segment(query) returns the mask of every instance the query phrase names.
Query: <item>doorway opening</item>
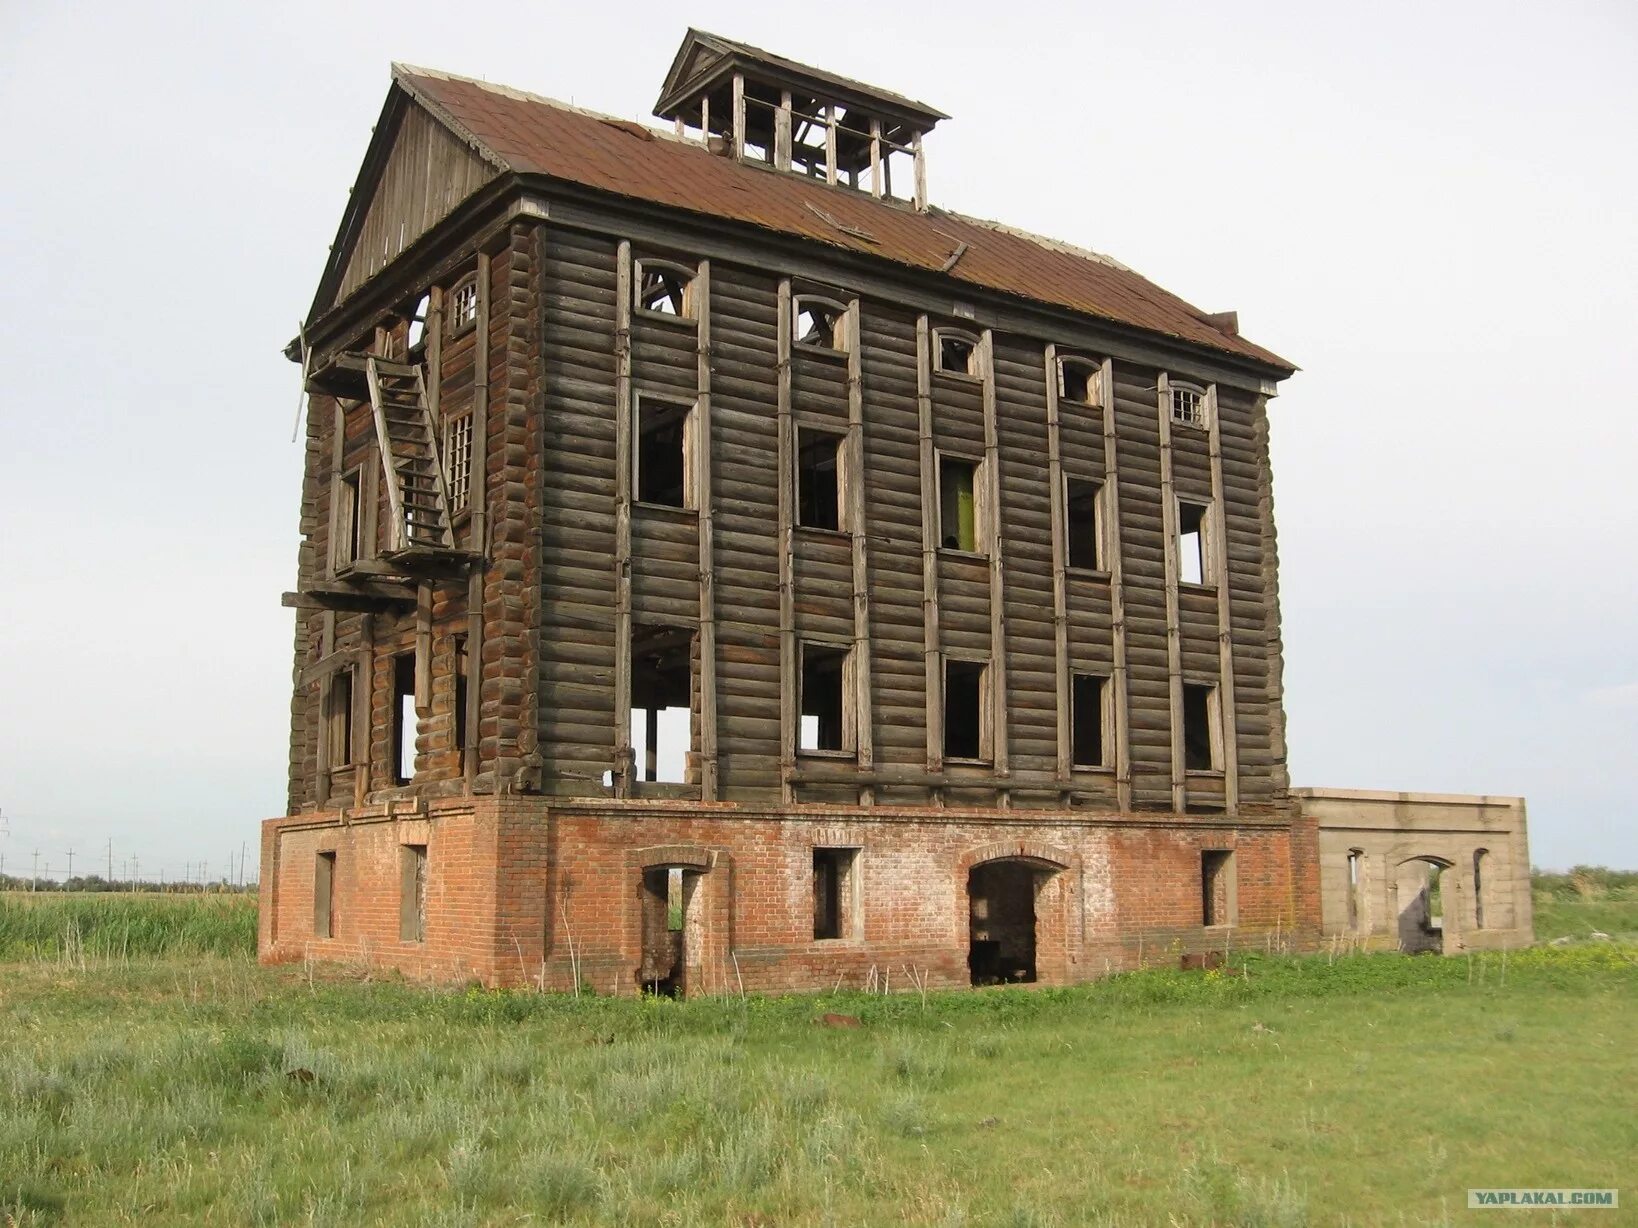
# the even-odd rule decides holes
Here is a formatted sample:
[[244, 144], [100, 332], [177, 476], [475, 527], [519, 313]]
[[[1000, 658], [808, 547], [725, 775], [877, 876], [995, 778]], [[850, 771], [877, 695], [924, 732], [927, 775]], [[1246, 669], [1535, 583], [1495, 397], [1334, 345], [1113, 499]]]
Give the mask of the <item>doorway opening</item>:
[[1405, 953], [1440, 952], [1444, 951], [1445, 921], [1442, 876], [1449, 863], [1433, 858], [1414, 858], [1401, 863], [1397, 872], [1398, 933], [1400, 949]]
[[686, 992], [688, 902], [698, 873], [689, 873], [682, 867], [661, 865], [644, 870], [641, 879], [642, 917], [640, 987], [645, 994], [681, 998]]
[[1042, 874], [1036, 865], [1015, 858], [982, 863], [969, 870], [967, 887], [969, 914], [969, 969], [973, 986], [1013, 983], [1032, 983], [1037, 979], [1036, 956], [1036, 897]]

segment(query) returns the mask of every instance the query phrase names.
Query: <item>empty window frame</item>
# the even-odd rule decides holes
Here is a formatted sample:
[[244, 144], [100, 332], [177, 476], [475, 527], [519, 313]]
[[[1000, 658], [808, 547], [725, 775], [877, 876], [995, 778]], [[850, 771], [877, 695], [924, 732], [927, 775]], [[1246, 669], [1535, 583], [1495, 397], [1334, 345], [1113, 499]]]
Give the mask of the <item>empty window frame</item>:
[[985, 523], [983, 463], [969, 458], [940, 454], [938, 458], [938, 477], [939, 543], [942, 548], [973, 552], [983, 552], [985, 536]]
[[693, 287], [697, 270], [672, 262], [648, 259], [636, 261], [634, 269], [635, 309], [643, 313], [679, 319], [694, 319]]
[[986, 662], [964, 659], [946, 659], [944, 670], [944, 755], [949, 760], [988, 761], [990, 756], [989, 671]]
[[935, 369], [941, 372], [975, 378], [980, 378], [982, 374], [979, 361], [979, 339], [971, 334], [951, 329], [935, 329], [933, 335], [933, 360]]
[[418, 719], [415, 691], [416, 666], [414, 652], [393, 656], [393, 691], [391, 752], [390, 759], [394, 785], [408, 784], [415, 776]]
[[1219, 730], [1217, 689], [1214, 685], [1183, 683], [1183, 734], [1185, 767], [1187, 771], [1219, 771], [1222, 764], [1221, 737]]
[[1066, 356], [1058, 360], [1059, 397], [1061, 401], [1094, 407], [1102, 405], [1102, 393], [1101, 364], [1091, 359]]
[[1358, 848], [1348, 850], [1346, 869], [1347, 878], [1346, 894], [1347, 928], [1351, 931], [1357, 931], [1360, 927], [1362, 913], [1361, 906], [1362, 879], [1364, 851]]
[[850, 648], [841, 645], [805, 642], [801, 645], [798, 750], [809, 752], [853, 753], [856, 746], [855, 716], [852, 695], [853, 684]]
[[452, 681], [452, 712], [451, 717], [452, 749], [463, 752], [468, 746], [468, 724], [467, 709], [469, 693], [469, 672], [471, 663], [467, 647], [467, 637], [462, 636], [454, 638], [451, 657]]
[[846, 327], [847, 309], [843, 304], [815, 296], [796, 296], [793, 304], [794, 326], [794, 341], [798, 346], [827, 351], [844, 352], [848, 349]]
[[1110, 691], [1108, 677], [1078, 673], [1073, 675], [1071, 688], [1072, 762], [1075, 767], [1100, 768], [1108, 766], [1109, 731], [1111, 724], [1109, 706]]
[[1206, 850], [1201, 853], [1201, 883], [1202, 925], [1209, 926], [1234, 925], [1237, 906], [1234, 855], [1232, 850]]
[[845, 437], [839, 434], [799, 426], [797, 433], [798, 498], [797, 519], [798, 526], [836, 531], [844, 528], [842, 478]]
[[449, 297], [448, 330], [451, 337], [459, 335], [474, 326], [477, 318], [478, 300], [478, 288], [475, 274], [470, 274], [454, 285]]
[[407, 844], [400, 846], [400, 941], [417, 943], [424, 942], [426, 929], [427, 846], [423, 844]]
[[1487, 857], [1487, 849], [1477, 849], [1473, 855], [1473, 882], [1474, 916], [1476, 929], [1485, 929], [1485, 899], [1483, 867]]
[[354, 670], [349, 667], [337, 670], [330, 676], [326, 701], [326, 717], [329, 764], [332, 769], [352, 766], [353, 759]]
[[419, 298], [408, 316], [406, 326], [406, 342], [407, 350], [410, 355], [415, 355], [424, 349], [426, 338], [426, 325], [430, 302], [430, 295], [423, 293]]
[[316, 853], [314, 872], [314, 915], [313, 930], [315, 938], [329, 938], [334, 936], [336, 923], [335, 906], [335, 887], [337, 855], [333, 849]]
[[470, 501], [473, 436], [473, 414], [467, 411], [446, 419], [444, 434], [444, 448], [445, 476], [451, 514], [457, 514], [466, 510]]
[[647, 782], [686, 783], [692, 780], [695, 633], [687, 628], [633, 624], [629, 649], [631, 656], [631, 687], [630, 738], [638, 780]]
[[1212, 510], [1210, 505], [1179, 500], [1177, 504], [1177, 562], [1179, 582], [1186, 584], [1209, 585], [1216, 581], [1211, 561], [1212, 547]]
[[828, 176], [828, 137], [832, 124], [832, 107], [808, 98], [795, 98], [792, 104], [791, 170], [822, 180]]
[[1207, 425], [1207, 397], [1204, 390], [1194, 385], [1172, 382], [1170, 386], [1170, 415], [1173, 423], [1190, 427], [1204, 429]]
[[335, 478], [332, 495], [333, 503], [331, 553], [332, 570], [339, 571], [349, 568], [361, 557], [363, 512], [362, 489], [362, 470], [355, 470]]
[[1098, 483], [1066, 476], [1065, 507], [1066, 524], [1065, 545], [1067, 553], [1066, 563], [1069, 567], [1090, 570], [1106, 570], [1104, 543], [1102, 487]]
[[695, 508], [694, 457], [696, 408], [692, 405], [639, 396], [636, 405], [633, 488], [638, 502], [655, 505], [688, 508]]
[[813, 939], [821, 941], [857, 937], [857, 897], [858, 887], [856, 870], [859, 850], [854, 848], [815, 848], [812, 853], [813, 917]]

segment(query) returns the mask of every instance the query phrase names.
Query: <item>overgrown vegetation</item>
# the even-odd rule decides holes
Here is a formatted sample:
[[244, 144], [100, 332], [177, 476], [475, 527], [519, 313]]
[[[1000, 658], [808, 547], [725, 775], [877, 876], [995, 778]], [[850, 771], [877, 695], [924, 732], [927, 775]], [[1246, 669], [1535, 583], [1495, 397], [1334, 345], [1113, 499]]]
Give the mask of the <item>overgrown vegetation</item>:
[[1532, 879], [1536, 934], [1539, 942], [1564, 938], [1586, 938], [1596, 933], [1638, 941], [1638, 872], [1613, 870], [1598, 866], [1577, 866], [1566, 872], [1533, 871]]
[[94, 960], [212, 955], [254, 958], [256, 939], [256, 896], [243, 893], [141, 894], [38, 892], [0, 893], [0, 961], [43, 959], [72, 963]]

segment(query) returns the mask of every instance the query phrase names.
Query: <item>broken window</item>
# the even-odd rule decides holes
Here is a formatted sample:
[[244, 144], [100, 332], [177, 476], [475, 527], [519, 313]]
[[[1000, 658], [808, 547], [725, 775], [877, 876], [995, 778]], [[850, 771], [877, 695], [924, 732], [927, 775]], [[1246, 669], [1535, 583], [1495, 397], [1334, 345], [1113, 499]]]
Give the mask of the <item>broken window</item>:
[[1488, 853], [1486, 849], [1477, 849], [1473, 855], [1473, 890], [1475, 921], [1475, 929], [1485, 928], [1483, 866]]
[[1236, 889], [1234, 874], [1234, 853], [1229, 850], [1206, 850], [1201, 853], [1201, 889], [1203, 926], [1231, 925], [1235, 923]]
[[362, 553], [361, 527], [362, 523], [361, 470], [356, 470], [336, 478], [333, 490], [334, 508], [331, 548], [332, 570], [339, 571], [350, 568]]
[[944, 756], [951, 759], [983, 760], [989, 757], [989, 725], [985, 702], [988, 683], [988, 669], [984, 662], [947, 658], [944, 671]]
[[847, 309], [841, 304], [813, 296], [799, 296], [794, 301], [794, 340], [799, 345], [826, 350], [843, 351], [847, 349], [846, 332], [843, 326]]
[[682, 508], [695, 507], [693, 475], [694, 406], [640, 397], [637, 403], [637, 417], [634, 488], [638, 502]]
[[968, 334], [946, 329], [939, 329], [934, 332], [934, 354], [935, 368], [942, 372], [977, 377], [981, 374], [978, 365], [978, 339]]
[[1210, 506], [1179, 500], [1177, 507], [1178, 534], [1177, 551], [1179, 582], [1189, 584], [1206, 585], [1214, 582], [1209, 553]]
[[467, 648], [467, 637], [455, 637], [452, 655], [453, 687], [452, 746], [457, 751], [465, 750], [468, 745], [468, 722], [467, 713], [470, 660]]
[[943, 548], [974, 552], [981, 551], [982, 517], [982, 502], [981, 463], [970, 459], [940, 455], [939, 460], [939, 541]]
[[473, 414], [469, 411], [451, 417], [446, 421], [444, 436], [444, 458], [446, 470], [446, 483], [451, 514], [457, 514], [467, 508], [470, 496], [473, 437]]
[[1206, 396], [1203, 389], [1189, 384], [1171, 383], [1170, 388], [1171, 404], [1170, 409], [1172, 421], [1177, 424], [1199, 428], [1206, 427]]
[[407, 351], [410, 356], [415, 356], [424, 348], [426, 325], [430, 301], [429, 294], [422, 294], [417, 301], [408, 318], [406, 330]]
[[791, 156], [792, 170], [823, 180], [828, 175], [828, 135], [831, 124], [831, 111], [828, 105], [819, 104], [810, 99], [793, 99]]
[[394, 784], [401, 785], [409, 783], [415, 775], [416, 757], [416, 740], [418, 720], [415, 691], [416, 662], [414, 653], [404, 653], [393, 657], [393, 692], [391, 760]]
[[747, 80], [744, 87], [744, 144], [740, 155], [747, 161], [774, 164], [777, 126], [776, 118], [781, 106], [781, 92], [778, 88]]
[[336, 860], [338, 855], [332, 850], [317, 852], [315, 863], [314, 894], [314, 937], [319, 938], [329, 938], [333, 936], [336, 918], [334, 905]]
[[631, 689], [630, 740], [640, 781], [683, 783], [691, 779], [694, 634], [689, 629], [661, 626], [633, 625], [631, 637]]
[[1101, 365], [1091, 360], [1073, 357], [1062, 357], [1058, 362], [1059, 395], [1061, 400], [1095, 407], [1101, 405]]
[[1074, 674], [1072, 681], [1072, 760], [1075, 767], [1107, 767], [1106, 744], [1108, 679], [1098, 675]]
[[1103, 570], [1105, 566], [1102, 543], [1101, 489], [1098, 483], [1070, 478], [1066, 480], [1066, 532], [1067, 566], [1092, 570]]
[[1216, 725], [1216, 687], [1208, 685], [1185, 683], [1183, 687], [1184, 750], [1185, 766], [1187, 771], [1213, 771], [1221, 768]]
[[849, 649], [834, 645], [804, 643], [801, 647], [800, 713], [798, 748], [805, 751], [851, 751], [854, 746], [852, 707], [849, 701], [850, 682]]
[[470, 274], [455, 285], [450, 294], [449, 323], [449, 332], [452, 337], [461, 333], [472, 327], [477, 322], [478, 290], [475, 274]]
[[1347, 857], [1347, 926], [1350, 931], [1358, 930], [1360, 926], [1361, 912], [1361, 876], [1364, 853], [1362, 849], [1355, 848], [1350, 850]]
[[799, 427], [797, 434], [798, 488], [797, 522], [799, 526], [838, 531], [842, 526], [842, 497], [840, 477], [845, 438], [841, 435]]
[[425, 938], [427, 871], [427, 846], [423, 844], [401, 845], [400, 922], [400, 940], [407, 942], [423, 942]]
[[636, 309], [645, 312], [680, 319], [694, 318], [692, 287], [696, 272], [682, 265], [660, 261], [645, 260], [635, 263]]
[[835, 940], [857, 936], [855, 867], [859, 850], [852, 848], [814, 848], [812, 855], [813, 906], [813, 939], [818, 940]]
[[352, 735], [353, 715], [354, 671], [350, 668], [336, 670], [330, 677], [326, 706], [329, 763], [332, 769], [350, 766], [353, 762], [353, 739]]

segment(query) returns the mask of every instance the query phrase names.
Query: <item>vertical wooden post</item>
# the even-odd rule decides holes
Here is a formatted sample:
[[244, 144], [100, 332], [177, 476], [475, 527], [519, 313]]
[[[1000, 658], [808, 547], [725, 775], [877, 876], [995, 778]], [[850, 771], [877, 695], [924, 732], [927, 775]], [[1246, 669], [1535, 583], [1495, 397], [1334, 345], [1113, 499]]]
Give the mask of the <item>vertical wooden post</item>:
[[1217, 393], [1217, 387], [1215, 383], [1207, 386], [1205, 400], [1209, 445], [1212, 497], [1211, 522], [1208, 527], [1211, 542], [1217, 595], [1219, 654], [1219, 679], [1218, 696], [1223, 757], [1225, 812], [1230, 815], [1237, 814], [1239, 801], [1237, 717], [1227, 525]]
[[791, 90], [782, 90], [780, 109], [775, 113], [774, 161], [776, 169], [787, 171], [791, 169], [793, 119], [792, 114], [792, 99]]
[[429, 580], [420, 580], [417, 586], [414, 675], [414, 702], [417, 712], [417, 739], [420, 734], [419, 726], [431, 704], [431, 655], [433, 587]]
[[792, 367], [793, 333], [792, 290], [789, 278], [782, 278], [779, 284], [777, 322], [777, 428], [778, 504], [777, 508], [780, 672], [780, 736], [781, 798], [784, 805], [794, 804], [797, 792], [792, 778], [796, 768], [796, 750], [799, 733], [799, 645], [796, 634], [794, 612], [794, 528], [796, 493], [794, 489], [796, 445], [792, 400]]
[[1121, 515], [1116, 408], [1112, 359], [1105, 358], [1100, 369], [1100, 392], [1103, 414], [1105, 484], [1105, 523], [1103, 537], [1110, 576], [1111, 609], [1114, 657], [1111, 682], [1115, 748], [1115, 773], [1118, 809], [1128, 813], [1132, 807], [1132, 769], [1130, 739], [1130, 715], [1124, 592], [1123, 532]]
[[365, 803], [372, 785], [374, 711], [375, 639], [375, 614], [365, 612], [360, 618], [361, 645], [357, 675], [355, 679], [353, 745], [354, 775], [354, 805], [362, 807]]
[[[941, 775], [944, 768], [943, 743], [943, 716], [944, 686], [939, 614], [938, 519], [938, 473], [933, 437], [933, 412], [931, 392], [931, 342], [928, 318], [924, 313], [917, 318], [917, 385], [923, 577], [926, 756], [928, 774]], [[935, 785], [931, 788], [933, 804], [943, 804], [943, 789]]]
[[[861, 773], [868, 779], [874, 767], [871, 612], [865, 490], [865, 450], [862, 378], [862, 344], [861, 301], [854, 297], [849, 304], [845, 321], [847, 349], [848, 424], [844, 497], [851, 544], [854, 624], [852, 661], [857, 761]], [[875, 800], [875, 788], [867, 783], [859, 791], [860, 804], [871, 805]]]
[[[318, 738], [316, 745], [316, 764], [317, 804], [322, 807], [327, 804], [332, 790], [332, 774], [328, 702], [331, 683], [329, 675], [313, 686], [316, 702]], [[336, 615], [334, 611], [323, 611], [320, 620], [321, 627], [319, 640], [320, 660], [326, 660], [334, 650]]]
[[615, 797], [630, 797], [634, 766], [630, 728], [632, 681], [631, 641], [632, 635], [631, 590], [632, 508], [634, 467], [631, 374], [632, 253], [630, 241], [621, 241], [617, 251], [615, 334], [615, 512], [614, 723], [613, 789]]
[[732, 80], [732, 127], [733, 155], [736, 160], [742, 160], [745, 155], [746, 125], [746, 109], [743, 74], [735, 73]]
[[696, 486], [698, 503], [700, 712], [699, 747], [701, 771], [700, 778], [702, 800], [711, 801], [718, 798], [718, 756], [715, 601], [714, 596], [714, 491], [712, 475], [713, 448], [711, 422], [711, 269], [708, 261], [701, 261], [695, 284], [698, 334], [698, 396], [696, 412]]
[[883, 195], [881, 143], [881, 123], [879, 118], [871, 118], [870, 125], [871, 183], [873, 196], [879, 198]]
[[442, 314], [443, 292], [442, 287], [434, 285], [429, 289], [427, 314], [423, 324], [423, 341], [425, 357], [426, 374], [424, 382], [430, 417], [442, 430], [441, 409], [442, 337]]
[[1055, 681], [1057, 778], [1062, 785], [1059, 804], [1068, 805], [1073, 772], [1071, 665], [1068, 642], [1066, 565], [1068, 553], [1067, 532], [1066, 483], [1062, 460], [1057, 346], [1053, 342], [1045, 346], [1046, 411], [1048, 454], [1048, 486], [1050, 495]]
[[[470, 450], [468, 548], [478, 554], [488, 556], [487, 474], [489, 450], [488, 416], [490, 389], [489, 341], [491, 310], [491, 261], [487, 252], [478, 252], [476, 283], [477, 297], [473, 349], [474, 386], [472, 416], [472, 446]], [[484, 563], [478, 563], [469, 571], [467, 605], [468, 628], [467, 745], [463, 753], [463, 768], [469, 793], [474, 791], [481, 760], [481, 732], [484, 641]]]
[[928, 201], [926, 175], [926, 166], [921, 133], [916, 131], [912, 139], [914, 166], [914, 194], [913, 205], [916, 210], [923, 211], [928, 207]]
[[1160, 456], [1163, 523], [1164, 580], [1170, 720], [1171, 788], [1173, 809], [1180, 814], [1187, 810], [1186, 752], [1183, 734], [1184, 712], [1179, 601], [1178, 510], [1174, 484], [1171, 433], [1171, 393], [1168, 373], [1160, 372], [1157, 383], [1157, 410]]
[[708, 148], [711, 134], [710, 125], [710, 104], [708, 96], [701, 96], [701, 118], [702, 140]]
[[837, 161], [836, 107], [828, 103], [825, 107], [826, 123], [826, 137], [827, 183], [834, 185], [837, 181], [838, 172]]
[[998, 804], [1004, 808], [1011, 805], [1008, 715], [1008, 686], [1004, 559], [1004, 535], [1002, 531], [1002, 489], [998, 440], [993, 330], [987, 328], [982, 331], [979, 359], [983, 381], [982, 392], [984, 442], [985, 500], [987, 507], [983, 532], [989, 567], [991, 663], [989, 671], [991, 708], [991, 748], [993, 769], [998, 781]]

